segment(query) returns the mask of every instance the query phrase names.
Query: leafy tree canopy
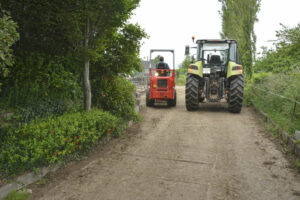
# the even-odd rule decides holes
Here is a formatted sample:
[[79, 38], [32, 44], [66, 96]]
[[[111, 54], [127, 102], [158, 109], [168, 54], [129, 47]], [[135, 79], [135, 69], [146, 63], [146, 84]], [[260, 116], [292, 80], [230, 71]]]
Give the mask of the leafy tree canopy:
[[255, 71], [272, 72], [287, 72], [300, 67], [300, 24], [292, 28], [282, 25], [282, 29], [276, 32], [277, 38], [274, 43], [276, 49], [267, 49], [265, 46], [263, 49], [262, 55], [256, 62], [255, 67]]
[[[17, 25], [11, 18], [8, 12], [5, 11], [0, 9], [0, 59], [0, 75], [3, 76], [7, 76], [8, 74], [8, 67], [13, 65], [14, 61], [13, 56], [13, 52], [11, 48], [12, 45], [18, 40], [19, 36], [17, 30]], [[0, 85], [1, 87], [1, 82]]]

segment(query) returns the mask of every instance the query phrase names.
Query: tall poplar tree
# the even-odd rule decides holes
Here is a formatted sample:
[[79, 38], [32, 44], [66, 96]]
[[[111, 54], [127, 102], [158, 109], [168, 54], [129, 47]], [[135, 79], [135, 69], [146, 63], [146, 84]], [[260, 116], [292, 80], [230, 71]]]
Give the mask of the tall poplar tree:
[[256, 52], [256, 36], [254, 30], [254, 25], [257, 20], [257, 14], [260, 8], [261, 0], [219, 0], [222, 4], [222, 9], [220, 13], [222, 18], [222, 30], [221, 37], [225, 39], [226, 38], [235, 39], [238, 41], [239, 45], [240, 58], [245, 68], [246, 77], [247, 76], [251, 78], [252, 74], [252, 67]]

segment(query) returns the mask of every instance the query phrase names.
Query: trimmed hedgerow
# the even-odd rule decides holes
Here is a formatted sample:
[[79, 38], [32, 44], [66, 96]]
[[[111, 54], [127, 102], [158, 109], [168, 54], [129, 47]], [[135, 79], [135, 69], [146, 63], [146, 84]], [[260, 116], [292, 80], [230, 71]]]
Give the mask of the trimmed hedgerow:
[[112, 135], [117, 135], [123, 127], [121, 119], [114, 116], [108, 112], [100, 110], [92, 110], [89, 112], [81, 112], [69, 114], [65, 114], [59, 117], [53, 118], [49, 118], [42, 120], [36, 120], [19, 128], [9, 129], [5, 137], [6, 142], [1, 145], [0, 150], [0, 172], [2, 176], [9, 177], [9, 176], [19, 174], [27, 170], [31, 170], [38, 167], [50, 165], [56, 163], [62, 162], [69, 156], [81, 152], [90, 150], [93, 145], [98, 143], [103, 137], [109, 137]]

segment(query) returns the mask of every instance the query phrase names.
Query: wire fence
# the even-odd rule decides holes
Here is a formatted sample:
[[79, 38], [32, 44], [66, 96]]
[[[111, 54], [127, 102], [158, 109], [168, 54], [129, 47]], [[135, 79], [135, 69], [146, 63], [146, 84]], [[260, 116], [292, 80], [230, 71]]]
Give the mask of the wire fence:
[[252, 87], [265, 92], [273, 95], [276, 96], [280, 97], [280, 98], [288, 100], [299, 105], [300, 105], [300, 102], [297, 100], [300, 98], [296, 97], [296, 99], [292, 99], [279, 94], [273, 93], [275, 92], [268, 91], [264, 89], [254, 86], [252, 86]]
[[[291, 117], [292, 123], [295, 119], [297, 107], [297, 105], [300, 106], [299, 98], [298, 96], [294, 99], [284, 96], [280, 94], [275, 93], [271, 91], [269, 91], [265, 89], [255, 86], [251, 85], [253, 86], [250, 86], [256, 89], [266, 93], [280, 98], [286, 100], [290, 101], [292, 104], [291, 115]], [[257, 93], [254, 95], [258, 95]]]

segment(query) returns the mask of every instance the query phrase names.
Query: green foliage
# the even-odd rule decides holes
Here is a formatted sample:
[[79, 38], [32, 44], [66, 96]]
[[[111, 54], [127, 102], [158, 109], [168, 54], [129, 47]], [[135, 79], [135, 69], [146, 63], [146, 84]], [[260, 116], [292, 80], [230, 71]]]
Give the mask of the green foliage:
[[[9, 66], [11, 72], [5, 77], [0, 75], [0, 82], [4, 84], [0, 97], [1, 124], [0, 131], [0, 173], [6, 177], [39, 167], [62, 161], [80, 152], [91, 148], [91, 144], [95, 144], [103, 137], [110, 135], [117, 135], [126, 125], [125, 121], [136, 119], [137, 115], [134, 110], [134, 86], [125, 79], [118, 77], [119, 72], [129, 74], [134, 70], [139, 70], [140, 65], [139, 52], [142, 38], [146, 37], [145, 33], [139, 26], [125, 23], [138, 4], [139, 0], [91, 0], [78, 1], [70, 0], [62, 1], [58, 0], [48, 1], [43, 0], [21, 1], [12, 1], [0, 0], [4, 8], [10, 12], [13, 19], [17, 22], [20, 39], [17, 45], [13, 46], [15, 62], [13, 66]], [[83, 92], [90, 89], [82, 83], [88, 83], [90, 76], [92, 80], [94, 105], [110, 112], [94, 110], [88, 113], [81, 113], [78, 104], [83, 102]], [[10, 28], [16, 27], [8, 16], [6, 22], [10, 22]], [[3, 117], [7, 112], [11, 113], [10, 117]], [[91, 76], [88, 72], [91, 65]], [[14, 43], [10, 42], [9, 47]]]
[[184, 72], [184, 74], [186, 74], [188, 69], [192, 62], [192, 57], [187, 55], [187, 57], [186, 55], [183, 61], [179, 66], [180, 67], [178, 68], [183, 70], [180, 72]]
[[[83, 80], [84, 106], [86, 111], [89, 111], [91, 107], [91, 92], [89, 76], [89, 66], [91, 60], [96, 61], [102, 56], [98, 53], [102, 48], [106, 38], [112, 35], [112, 33], [118, 32], [118, 28], [120, 28], [129, 18], [133, 10], [138, 6], [139, 0], [106, 0], [88, 1], [84, 0], [86, 1], [82, 1], [77, 5], [80, 5], [78, 10], [79, 18], [77, 23], [79, 28], [72, 30], [82, 37], [78, 40], [79, 48], [82, 52], [82, 57], [84, 62], [83, 67]], [[71, 2], [70, 7], [75, 3], [71, 0]], [[122, 46], [118, 47], [122, 49]]]
[[187, 55], [184, 59], [182, 63], [179, 65], [179, 69], [176, 69], [176, 84], [179, 85], [185, 85], [186, 81], [186, 77], [188, 69], [193, 60], [192, 61], [192, 57]]
[[181, 75], [180, 70], [176, 70], [177, 75], [176, 73], [176, 80], [175, 78], [176, 85], [179, 85], [184, 86], [186, 83], [186, 74], [182, 74]]
[[300, 98], [300, 70], [295, 70], [288, 73], [283, 74], [279, 74], [263, 73], [259, 75], [254, 75], [254, 79], [248, 83], [245, 89], [246, 102], [251, 103], [258, 109], [268, 114], [269, 117], [276, 123], [285, 130], [292, 132], [296, 130], [300, 130], [300, 105], [297, 103], [295, 108], [295, 101], [299, 102]]
[[93, 63], [93, 67], [91, 70], [92, 98], [93, 105], [97, 107], [108, 111], [127, 120], [136, 119], [136, 114], [134, 109], [135, 101], [134, 96], [135, 86], [129, 81], [118, 75], [121, 73], [129, 74], [135, 71], [140, 71], [141, 61], [139, 57], [139, 51], [141, 44], [141, 39], [148, 36], [138, 25], [128, 24], [123, 26], [118, 32], [113, 33], [109, 39], [105, 40], [103, 52], [102, 53], [98, 52], [101, 57], [97, 62]]
[[8, 107], [13, 108], [15, 115], [11, 122], [18, 123], [26, 123], [38, 117], [39, 118], [47, 117], [51, 115], [58, 116], [71, 109], [78, 108], [82, 97], [81, 88], [79, 84], [79, 77], [72, 72], [65, 69], [70, 69], [76, 65], [75, 59], [70, 56], [60, 57], [52, 57], [35, 53], [17, 57], [15, 66], [12, 69], [10, 75], [3, 80], [4, 85], [6, 86], [3, 90], [0, 96], [1, 97], [0, 102], [3, 107]]
[[78, 76], [74, 75], [70, 69], [76, 65], [75, 59], [71, 57], [52, 57], [36, 53], [17, 57], [16, 63], [11, 72], [10, 76], [3, 80], [8, 87], [3, 92], [2, 98], [8, 97], [9, 106], [20, 105], [25, 105], [29, 102], [35, 101], [38, 99], [56, 98], [61, 99], [74, 99], [80, 97], [80, 87], [78, 83]]
[[1, 40], [0, 45], [0, 64], [2, 73], [6, 74], [7, 72], [5, 67], [14, 65], [13, 64], [13, 57], [12, 50], [10, 47], [18, 40], [19, 36], [19, 35], [17, 31], [17, 24], [12, 20], [10, 16], [6, 11], [0, 10], [0, 36]]
[[93, 144], [97, 144], [101, 138], [116, 135], [120, 132], [122, 127], [119, 126], [121, 120], [107, 112], [99, 110], [92, 110], [89, 112], [81, 112], [66, 114], [56, 118], [49, 118], [42, 120], [37, 120], [18, 128], [12, 128], [7, 130], [6, 135], [4, 135], [4, 142], [0, 144], [0, 171], [2, 175], [6, 177], [39, 167], [48, 165], [59, 162], [62, 162], [71, 155], [85, 151], [90, 150]]
[[[255, 71], [251, 81], [246, 85], [244, 102], [249, 105], [251, 104], [259, 110], [265, 113], [276, 123], [277, 127], [272, 126], [271, 130], [278, 127], [293, 134], [296, 130], [300, 130], [300, 75], [299, 62], [300, 54], [298, 50], [300, 46], [300, 23], [294, 28], [288, 28], [283, 26], [282, 30], [277, 31], [277, 39], [275, 44], [276, 50], [263, 48], [263, 55], [255, 63], [254, 69]], [[299, 159], [296, 162], [296, 167], [300, 168]]]
[[253, 74], [252, 78], [252, 82], [255, 83], [260, 83], [266, 81], [267, 78], [272, 75], [272, 73], [264, 72], [260, 73], [257, 73]]
[[[87, 0], [76, 1], [72, 0], [59, 1], [61, 0], [45, 1], [36, 0], [30, 1], [12, 1], [0, 0], [4, 7], [11, 12], [13, 18], [19, 25], [20, 36], [21, 36], [18, 46], [15, 46], [16, 51], [21, 59], [25, 59], [27, 55], [23, 54], [19, 55], [19, 52], [23, 52], [34, 53], [38, 52], [53, 58], [57, 57], [63, 57], [71, 52], [75, 62], [74, 66], [65, 65], [63, 70], [73, 72], [76, 77], [83, 77], [83, 81], [77, 84], [83, 85], [83, 94], [89, 94], [89, 66], [91, 61], [91, 68], [106, 68], [108, 72], [112, 69], [114, 73], [119, 73], [124, 72], [129, 73], [140, 66], [138, 57], [139, 51], [140, 41], [145, 35], [141, 28], [137, 25], [125, 25], [133, 10], [137, 7], [139, 0], [97, 0], [93, 1]], [[15, 87], [14, 83], [10, 83], [9, 87]], [[84, 98], [84, 102], [88, 101], [88, 98]], [[38, 62], [38, 58], [33, 62]], [[82, 70], [85, 66], [87, 70]], [[30, 77], [30, 73], [25, 74]], [[83, 76], [79, 75], [83, 72]], [[56, 75], [61, 77], [61, 74]], [[26, 71], [26, 65], [24, 71]]]
[[27, 200], [29, 198], [29, 194], [27, 192], [19, 191], [12, 191], [12, 192], [8, 194], [8, 196], [4, 199], [7, 200]]
[[295, 163], [295, 165], [299, 172], [300, 170], [300, 160], [297, 159]]
[[93, 100], [93, 104], [100, 108], [104, 110], [109, 111], [114, 115], [118, 116], [127, 121], [132, 120], [137, 120], [137, 115], [135, 111], [135, 100], [134, 96], [135, 92], [135, 86], [129, 81], [122, 77], [115, 76], [108, 78], [108, 77], [101, 80], [96, 81], [93, 85], [94, 91]]
[[239, 49], [240, 57], [241, 61], [245, 67], [245, 74], [251, 79], [252, 73], [252, 64], [255, 59], [256, 49], [256, 36], [254, 30], [254, 25], [257, 20], [257, 13], [260, 8], [261, 0], [219, 0], [222, 4], [222, 11], [220, 12], [222, 17], [222, 30], [221, 37], [223, 38], [236, 39], [239, 45]]
[[38, 118], [45, 118], [51, 116], [55, 117], [59, 116], [68, 111], [72, 109], [73, 104], [68, 105], [68, 103], [64, 101], [57, 99], [49, 99], [51, 98], [43, 100], [40, 99], [36, 102], [32, 102], [23, 107], [18, 107], [15, 111], [14, 115], [11, 117], [5, 120], [5, 122], [7, 122], [16, 126], [20, 126], [21, 125], [29, 122]]
[[275, 43], [276, 50], [264, 48], [261, 56], [256, 62], [254, 69], [257, 72], [271, 72], [280, 73], [290, 71], [300, 67], [300, 24], [295, 27], [289, 28], [283, 25], [281, 30], [277, 31], [277, 39]]
[[119, 31], [112, 33], [109, 37], [105, 39], [103, 48], [97, 50], [97, 54], [101, 56], [92, 62], [93, 68], [91, 69], [92, 79], [95, 79], [102, 76], [106, 74], [115, 75], [122, 73], [130, 74], [133, 71], [141, 71], [141, 61], [139, 55], [141, 44], [141, 40], [147, 37], [147, 35], [144, 31], [139, 25], [135, 24], [126, 24], [121, 27]]
[[153, 61], [155, 64], [159, 62], [161, 55], [157, 55], [153, 60]]
[[[12, 45], [18, 40], [19, 36], [18, 32], [17, 31], [17, 24], [12, 20], [8, 12], [2, 10], [0, 6], [0, 39], [1, 37], [0, 44], [0, 76], [2, 76], [6, 77], [8, 74], [8, 67], [13, 65], [14, 62], [13, 57], [13, 52], [11, 48]], [[0, 92], [2, 83], [0, 81]]]

